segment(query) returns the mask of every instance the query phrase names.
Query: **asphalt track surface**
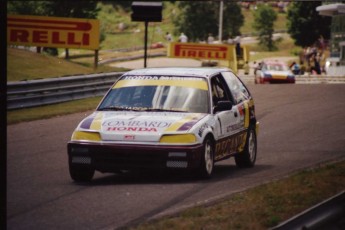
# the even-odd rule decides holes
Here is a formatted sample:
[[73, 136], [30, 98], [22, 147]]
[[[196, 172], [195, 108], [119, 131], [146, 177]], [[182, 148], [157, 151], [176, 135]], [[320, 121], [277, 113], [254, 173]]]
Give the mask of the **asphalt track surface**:
[[78, 122], [89, 113], [80, 113], [48, 119], [7, 126], [7, 229], [117, 229], [169, 214], [196, 205], [211, 203], [237, 192], [283, 177], [299, 170], [328, 162], [345, 158], [345, 84], [321, 84], [319, 85], [248, 85], [255, 99], [257, 117], [260, 122], [260, 132], [258, 138], [258, 155], [256, 167], [248, 169], [240, 169], [236, 167], [233, 158], [216, 164], [214, 175], [211, 180], [200, 180], [186, 175], [174, 173], [142, 173], [106, 174], [96, 173], [94, 180], [88, 184], [76, 184], [69, 178], [67, 159], [66, 144]]

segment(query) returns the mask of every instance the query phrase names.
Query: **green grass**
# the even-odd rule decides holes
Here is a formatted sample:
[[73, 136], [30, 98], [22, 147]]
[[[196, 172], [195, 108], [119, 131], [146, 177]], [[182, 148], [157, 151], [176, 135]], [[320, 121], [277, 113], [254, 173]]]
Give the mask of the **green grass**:
[[[19, 81], [40, 79], [47, 78], [67, 76], [89, 74], [97, 72], [108, 72], [123, 71], [123, 69], [115, 68], [103, 65], [98, 67], [95, 71], [93, 65], [93, 56], [89, 57], [90, 62], [85, 62], [72, 58], [73, 62], [60, 58], [53, 57], [45, 54], [40, 54], [26, 50], [8, 47], [7, 52], [7, 81]], [[80, 64], [77, 62], [80, 61]]]
[[275, 57], [281, 57], [294, 56], [298, 58], [297, 54], [303, 49], [294, 45], [294, 41], [289, 37], [284, 37], [284, 38], [277, 42], [277, 50], [273, 52], [265, 51], [259, 46], [256, 44], [252, 44], [248, 45], [250, 50], [253, 54], [250, 56], [250, 60], [255, 61], [261, 59]]
[[304, 170], [284, 179], [255, 187], [245, 191], [237, 193], [224, 200], [212, 205], [207, 205], [190, 208], [182, 212], [169, 217], [165, 217], [154, 221], [143, 223], [129, 229], [136, 230], [173, 229], [234, 229], [238, 230], [243, 229], [249, 229], [262, 230], [270, 228], [291, 217], [332, 196], [337, 194], [345, 189], [345, 160], [334, 164], [321, 165], [312, 169]]
[[[256, 33], [256, 31], [254, 30], [252, 25], [254, 20], [253, 11], [253, 9], [247, 10], [242, 8], [242, 13], [245, 19], [244, 24], [241, 28], [241, 33], [245, 35], [251, 35]], [[286, 17], [286, 13], [278, 13], [277, 11], [277, 19], [274, 24], [274, 30], [277, 31], [282, 31], [286, 30], [286, 22], [287, 24]]]

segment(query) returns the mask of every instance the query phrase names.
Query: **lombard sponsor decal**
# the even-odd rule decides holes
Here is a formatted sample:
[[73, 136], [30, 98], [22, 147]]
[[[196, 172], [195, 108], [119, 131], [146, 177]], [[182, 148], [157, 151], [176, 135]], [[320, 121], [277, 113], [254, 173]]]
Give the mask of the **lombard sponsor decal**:
[[109, 120], [111, 121], [107, 121], [103, 122], [102, 126], [104, 131], [113, 132], [158, 132], [163, 130], [171, 125], [171, 122], [163, 121], [148, 121], [128, 120]]

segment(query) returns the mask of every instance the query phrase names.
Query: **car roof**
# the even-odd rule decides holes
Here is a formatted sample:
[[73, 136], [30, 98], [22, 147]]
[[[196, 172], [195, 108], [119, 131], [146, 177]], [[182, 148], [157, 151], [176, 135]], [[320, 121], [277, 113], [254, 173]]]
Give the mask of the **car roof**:
[[220, 72], [224, 72], [228, 71], [232, 72], [229, 68], [214, 67], [166, 67], [163, 67], [159, 68], [149, 68], [133, 70], [126, 73], [123, 75], [162, 75], [183, 76], [190, 76], [209, 77]]

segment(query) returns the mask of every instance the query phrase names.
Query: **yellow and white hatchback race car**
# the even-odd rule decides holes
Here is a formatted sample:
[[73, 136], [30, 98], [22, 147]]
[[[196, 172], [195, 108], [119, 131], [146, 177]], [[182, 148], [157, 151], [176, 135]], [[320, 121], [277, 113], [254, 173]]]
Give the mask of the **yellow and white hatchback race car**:
[[234, 156], [238, 167], [251, 167], [255, 164], [257, 152], [257, 137], [259, 125], [256, 119], [253, 99], [248, 89], [232, 71], [226, 68], [148, 68], [128, 72], [122, 75], [109, 90], [93, 113], [81, 121], [73, 133], [68, 145], [69, 170], [72, 179], [78, 182], [90, 181], [94, 174], [95, 170], [102, 172], [118, 172], [123, 170], [164, 169], [186, 170], [186, 172], [197, 172], [200, 176], [207, 178], [211, 176], [215, 162]]

